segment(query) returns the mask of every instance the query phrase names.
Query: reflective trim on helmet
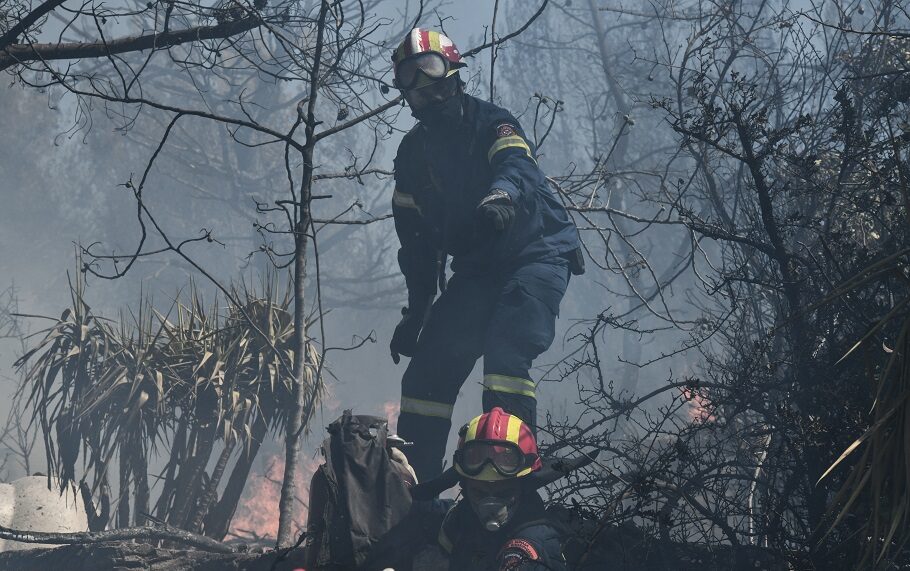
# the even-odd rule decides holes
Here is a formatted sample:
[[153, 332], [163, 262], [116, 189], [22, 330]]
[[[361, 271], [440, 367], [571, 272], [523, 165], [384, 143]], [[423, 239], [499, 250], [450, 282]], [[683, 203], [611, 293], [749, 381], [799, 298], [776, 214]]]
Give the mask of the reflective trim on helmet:
[[487, 390], [506, 393], [515, 394], [536, 398], [536, 385], [533, 381], [523, 378], [494, 374], [484, 375], [484, 388]]
[[451, 419], [455, 407], [451, 404], [419, 399], [410, 397], [402, 396], [400, 408], [401, 412], [414, 414], [422, 416], [435, 417], [447, 419]]
[[453, 64], [463, 67], [465, 65], [457, 48], [452, 40], [443, 34], [434, 30], [414, 28], [408, 34], [401, 43], [394, 51], [392, 57], [392, 63], [398, 63], [403, 59], [422, 52], [432, 51], [440, 53]]
[[441, 52], [442, 50], [440, 38], [440, 34], [435, 31], [431, 30], [428, 32], [429, 46], [428, 51]]
[[506, 439], [507, 440], [518, 445], [519, 443], [520, 428], [522, 424], [522, 420], [514, 414], [509, 417], [507, 428]]
[[476, 435], [478, 427], [480, 422], [483, 417], [479, 416], [470, 421], [468, 428], [465, 434], [464, 439], [465, 443], [476, 439]]
[[402, 192], [395, 188], [393, 195], [393, 204], [400, 207], [418, 210], [419, 213], [421, 208], [417, 205], [413, 195]]
[[520, 148], [524, 150], [529, 158], [536, 161], [533, 156], [530, 148], [523, 138], [517, 135], [513, 135], [496, 139], [496, 140], [488, 152], [488, 161], [492, 161], [495, 154], [507, 148]]
[[424, 41], [427, 35], [427, 31], [416, 27], [409, 35], [409, 41], [405, 53], [408, 55], [412, 55], [426, 50], [428, 42]]

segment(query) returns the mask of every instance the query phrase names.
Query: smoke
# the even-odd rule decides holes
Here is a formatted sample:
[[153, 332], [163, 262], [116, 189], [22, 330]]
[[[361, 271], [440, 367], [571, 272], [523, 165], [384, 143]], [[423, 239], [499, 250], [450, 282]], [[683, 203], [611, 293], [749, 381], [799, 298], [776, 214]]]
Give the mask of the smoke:
[[389, 419], [389, 432], [393, 434], [397, 432], [397, 420], [400, 409], [400, 401], [389, 401], [383, 404], [383, 410], [385, 417]]

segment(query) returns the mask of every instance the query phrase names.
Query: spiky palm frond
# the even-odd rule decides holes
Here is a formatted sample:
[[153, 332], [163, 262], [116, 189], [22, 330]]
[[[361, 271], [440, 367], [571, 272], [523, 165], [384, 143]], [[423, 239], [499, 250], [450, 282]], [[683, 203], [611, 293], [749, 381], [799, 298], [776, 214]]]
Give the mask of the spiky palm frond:
[[[118, 326], [95, 315], [85, 301], [82, 281], [72, 285], [72, 305], [42, 333], [41, 340], [16, 363], [26, 371], [23, 394], [44, 437], [50, 473], [58, 474], [64, 484], [76, 479], [76, 465], [81, 452], [85, 471], [94, 475], [93, 490], [103, 489], [113, 458], [119, 458], [120, 481], [136, 489], [136, 512], [147, 512], [149, 457], [163, 452], [169, 460], [160, 476], [161, 488], [155, 515], [181, 527], [199, 527], [216, 489], [228, 458], [220, 458], [212, 475], [205, 472], [212, 454], [221, 448], [221, 457], [236, 450], [250, 450], [259, 422], [277, 432], [286, 426], [293, 379], [287, 364], [293, 362], [293, 332], [292, 299], [268, 280], [261, 296], [246, 286], [233, 296], [237, 303], [205, 305], [195, 284], [165, 312], [156, 311], [148, 298], [143, 301], [137, 314], [121, 315]], [[307, 389], [316, 392], [319, 354], [311, 342], [308, 350]], [[122, 520], [129, 514], [126, 492], [121, 490]]]
[[155, 389], [159, 376], [153, 361], [146, 358], [153, 349], [147, 337], [124, 338], [124, 329], [115, 330], [109, 322], [95, 315], [84, 299], [82, 282], [78, 279], [72, 288], [72, 305], [42, 333], [41, 341], [16, 362], [18, 367], [27, 367], [23, 385], [27, 405], [34, 411], [33, 418], [40, 423], [50, 472], [58, 473], [64, 486], [75, 478], [75, 466], [81, 446], [86, 452], [86, 458], [100, 474], [106, 472], [107, 464], [123, 442], [147, 442], [150, 435], [156, 434], [162, 421], [159, 393]]
[[[868, 366], [869, 385], [876, 390], [869, 428], [842, 452], [821, 477], [820, 482], [849, 459], [854, 462], [851, 469], [832, 502], [832, 519], [825, 534], [829, 534], [849, 516], [854, 516], [853, 532], [864, 538], [864, 550], [860, 558], [862, 569], [874, 569], [888, 565], [887, 559], [905, 548], [910, 540], [910, 317], [905, 309], [910, 303], [908, 297], [893, 303], [891, 310], [874, 324], [843, 356], [842, 360], [887, 328], [899, 327], [895, 345], [885, 363], [878, 367]], [[905, 258], [910, 249], [901, 250], [867, 267], [844, 283], [817, 306], [886, 277], [904, 274]]]
[[875, 569], [885, 564], [889, 556], [899, 553], [910, 542], [910, 317], [903, 324], [894, 349], [881, 374], [870, 379], [877, 387], [877, 394], [872, 414], [871, 426], [845, 450], [821, 478], [828, 476], [835, 468], [861, 449], [862, 453], [838, 492], [833, 503], [838, 511], [829, 529], [834, 529], [849, 515], [857, 516], [860, 537], [867, 538], [861, 560], [861, 568]]

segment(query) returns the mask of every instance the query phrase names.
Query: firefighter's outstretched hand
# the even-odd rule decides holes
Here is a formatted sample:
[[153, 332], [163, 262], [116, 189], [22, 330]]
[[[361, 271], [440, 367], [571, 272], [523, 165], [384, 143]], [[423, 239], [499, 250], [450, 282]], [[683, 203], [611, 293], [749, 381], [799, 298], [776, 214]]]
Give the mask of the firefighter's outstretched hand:
[[503, 232], [509, 228], [515, 216], [515, 209], [510, 197], [505, 191], [498, 189], [494, 189], [478, 204], [477, 211], [483, 223], [496, 232]]
[[402, 309], [402, 319], [396, 327], [390, 343], [390, 349], [392, 358], [395, 364], [400, 363], [400, 355], [412, 357], [416, 348], [417, 342], [423, 323], [423, 316], [424, 312], [411, 311], [406, 307]]

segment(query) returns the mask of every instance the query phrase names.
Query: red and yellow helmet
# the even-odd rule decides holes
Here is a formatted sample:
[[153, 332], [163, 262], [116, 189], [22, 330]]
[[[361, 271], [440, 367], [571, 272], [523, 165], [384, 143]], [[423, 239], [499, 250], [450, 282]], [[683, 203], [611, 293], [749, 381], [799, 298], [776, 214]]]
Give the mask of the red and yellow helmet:
[[419, 28], [414, 28], [393, 53], [392, 58], [395, 74], [395, 86], [401, 89], [417, 89], [434, 83], [439, 80], [457, 73], [460, 68], [466, 66], [457, 48], [450, 38], [436, 31]]
[[499, 481], [522, 477], [538, 470], [542, 467], [535, 438], [529, 426], [516, 416], [505, 412], [498, 406], [477, 417], [460, 429], [458, 445], [454, 457], [454, 465], [457, 472], [464, 478], [483, 481]]

